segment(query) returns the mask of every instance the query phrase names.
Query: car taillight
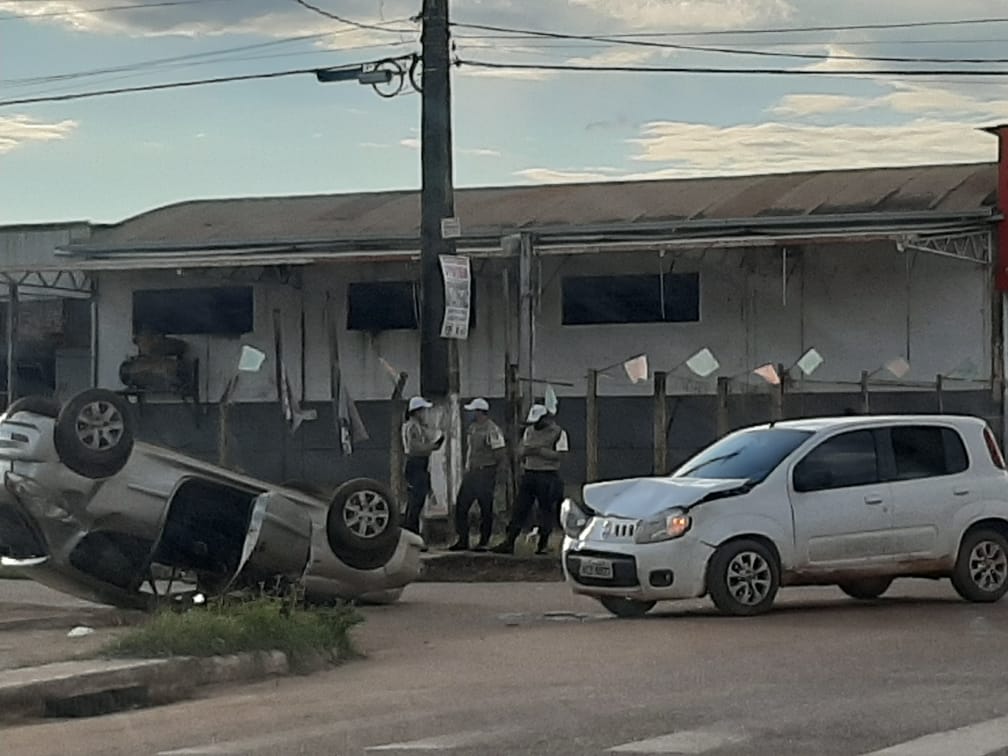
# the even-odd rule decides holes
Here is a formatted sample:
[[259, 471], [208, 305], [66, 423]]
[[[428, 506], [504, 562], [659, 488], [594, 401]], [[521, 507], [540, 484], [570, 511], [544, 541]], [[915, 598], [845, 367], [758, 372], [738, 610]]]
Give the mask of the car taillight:
[[997, 468], [1002, 469], [1006, 468], [1004, 457], [992, 432], [989, 428], [984, 428], [984, 437], [992, 462]]

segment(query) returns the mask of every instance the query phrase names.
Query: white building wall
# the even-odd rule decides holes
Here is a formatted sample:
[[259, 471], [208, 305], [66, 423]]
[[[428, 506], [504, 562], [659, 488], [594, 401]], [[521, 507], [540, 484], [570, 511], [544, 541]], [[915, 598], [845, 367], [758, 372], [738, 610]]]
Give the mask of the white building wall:
[[[875, 370], [892, 357], [910, 356], [912, 380], [928, 381], [969, 361], [978, 369], [977, 378], [989, 378], [991, 356], [989, 270], [972, 264], [918, 253], [912, 257], [908, 300], [906, 258], [890, 244], [831, 245], [789, 254], [786, 294], [780, 250], [716, 250], [676, 254], [674, 271], [701, 273], [701, 318], [700, 323], [562, 326], [560, 294], [563, 276], [647, 272], [669, 269], [673, 255], [630, 253], [542, 258], [535, 356], [536, 377], [575, 385], [557, 390], [562, 395], [583, 395], [588, 368], [602, 368], [639, 353], [647, 353], [653, 370], [671, 370], [703, 346], [711, 349], [722, 363], [720, 374], [738, 376], [760, 389], [763, 383], [748, 372], [764, 363], [793, 364], [809, 346], [820, 350], [826, 361], [807, 390], [836, 389], [819, 381], [858, 382], [862, 370]], [[374, 334], [346, 331], [346, 285], [355, 281], [415, 279], [419, 271], [414, 263], [316, 265], [305, 269], [303, 291], [287, 286], [256, 284], [254, 332], [243, 339], [186, 336], [201, 362], [201, 399], [216, 402], [234, 371], [242, 342], [254, 345], [273, 357], [273, 309], [282, 313], [286, 362], [295, 396], [301, 398], [301, 306], [305, 311], [305, 385], [307, 401], [329, 400], [329, 348], [325, 317], [327, 302], [336, 309], [343, 380], [356, 400], [388, 399], [395, 381], [390, 369], [409, 373], [406, 395], [419, 392], [419, 331], [393, 331]], [[101, 386], [119, 387], [118, 366], [136, 350], [132, 343], [132, 290], [142, 288], [219, 285], [226, 282], [210, 273], [183, 275], [168, 272], [102, 273], [99, 282], [99, 372]], [[459, 344], [463, 395], [504, 395], [505, 306], [500, 275], [487, 261], [473, 260], [478, 321], [469, 341]], [[260, 374], [242, 376], [238, 401], [275, 401], [276, 390], [271, 359]], [[600, 382], [600, 393], [611, 395], [648, 394], [651, 385], [632, 386], [618, 367]], [[713, 392], [716, 379], [698, 380], [681, 367], [670, 378], [670, 392]]]

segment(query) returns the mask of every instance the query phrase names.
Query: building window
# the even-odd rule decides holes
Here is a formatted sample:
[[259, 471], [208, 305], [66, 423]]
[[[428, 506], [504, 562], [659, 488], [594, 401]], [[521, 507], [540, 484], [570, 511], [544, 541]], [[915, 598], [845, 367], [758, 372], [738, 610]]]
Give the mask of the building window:
[[347, 330], [374, 332], [390, 330], [417, 329], [419, 324], [419, 298], [416, 286], [413, 282], [372, 282], [350, 283], [348, 289], [348, 303]]
[[[362, 282], [348, 284], [348, 296], [347, 329], [353, 331], [365, 331], [374, 332], [390, 330], [414, 330], [419, 328], [420, 312], [420, 302], [419, 289], [415, 282]], [[470, 293], [470, 330], [476, 327], [476, 286], [472, 285]]]
[[563, 325], [584, 325], [626, 323], [651, 323], [698, 322], [700, 317], [699, 273], [678, 274], [669, 273], [662, 275], [578, 276], [564, 278], [562, 286]]
[[234, 286], [144, 290], [138, 290], [133, 292], [133, 329], [135, 334], [144, 333], [186, 335], [225, 335], [236, 336], [251, 332], [254, 328], [254, 312], [253, 289], [249, 286]]

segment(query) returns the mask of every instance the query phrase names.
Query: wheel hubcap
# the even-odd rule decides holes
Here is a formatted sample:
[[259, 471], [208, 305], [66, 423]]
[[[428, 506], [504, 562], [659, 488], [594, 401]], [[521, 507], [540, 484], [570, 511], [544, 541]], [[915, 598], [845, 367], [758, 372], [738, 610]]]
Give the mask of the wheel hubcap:
[[375, 491], [360, 491], [351, 495], [344, 506], [343, 513], [344, 522], [352, 533], [362, 538], [368, 539], [377, 537], [387, 528], [390, 518], [390, 506], [384, 497]]
[[992, 541], [981, 541], [972, 550], [969, 561], [969, 569], [971, 578], [978, 587], [986, 591], [995, 591], [1002, 588], [1008, 578], [1008, 557], [1000, 545]]
[[727, 571], [727, 585], [729, 593], [735, 600], [744, 605], [751, 606], [758, 604], [766, 598], [770, 590], [772, 579], [772, 572], [770, 566], [762, 556], [755, 552], [740, 552], [730, 561]]
[[76, 431], [78, 439], [86, 448], [97, 451], [107, 450], [115, 447], [123, 436], [125, 425], [121, 412], [111, 403], [104, 401], [96, 401], [84, 406], [78, 415], [76, 423]]

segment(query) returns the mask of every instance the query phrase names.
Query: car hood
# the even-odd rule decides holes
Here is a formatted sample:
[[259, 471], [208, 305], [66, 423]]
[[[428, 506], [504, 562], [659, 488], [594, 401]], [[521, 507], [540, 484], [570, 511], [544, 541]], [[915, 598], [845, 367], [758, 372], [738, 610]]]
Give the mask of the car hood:
[[710, 479], [661, 477], [663, 478], [641, 478], [591, 484], [583, 488], [585, 504], [598, 514], [617, 517], [638, 518], [650, 517], [674, 507], [687, 508], [698, 503], [713, 494], [723, 494], [747, 486], [749, 481], [742, 479], [714, 480]]

